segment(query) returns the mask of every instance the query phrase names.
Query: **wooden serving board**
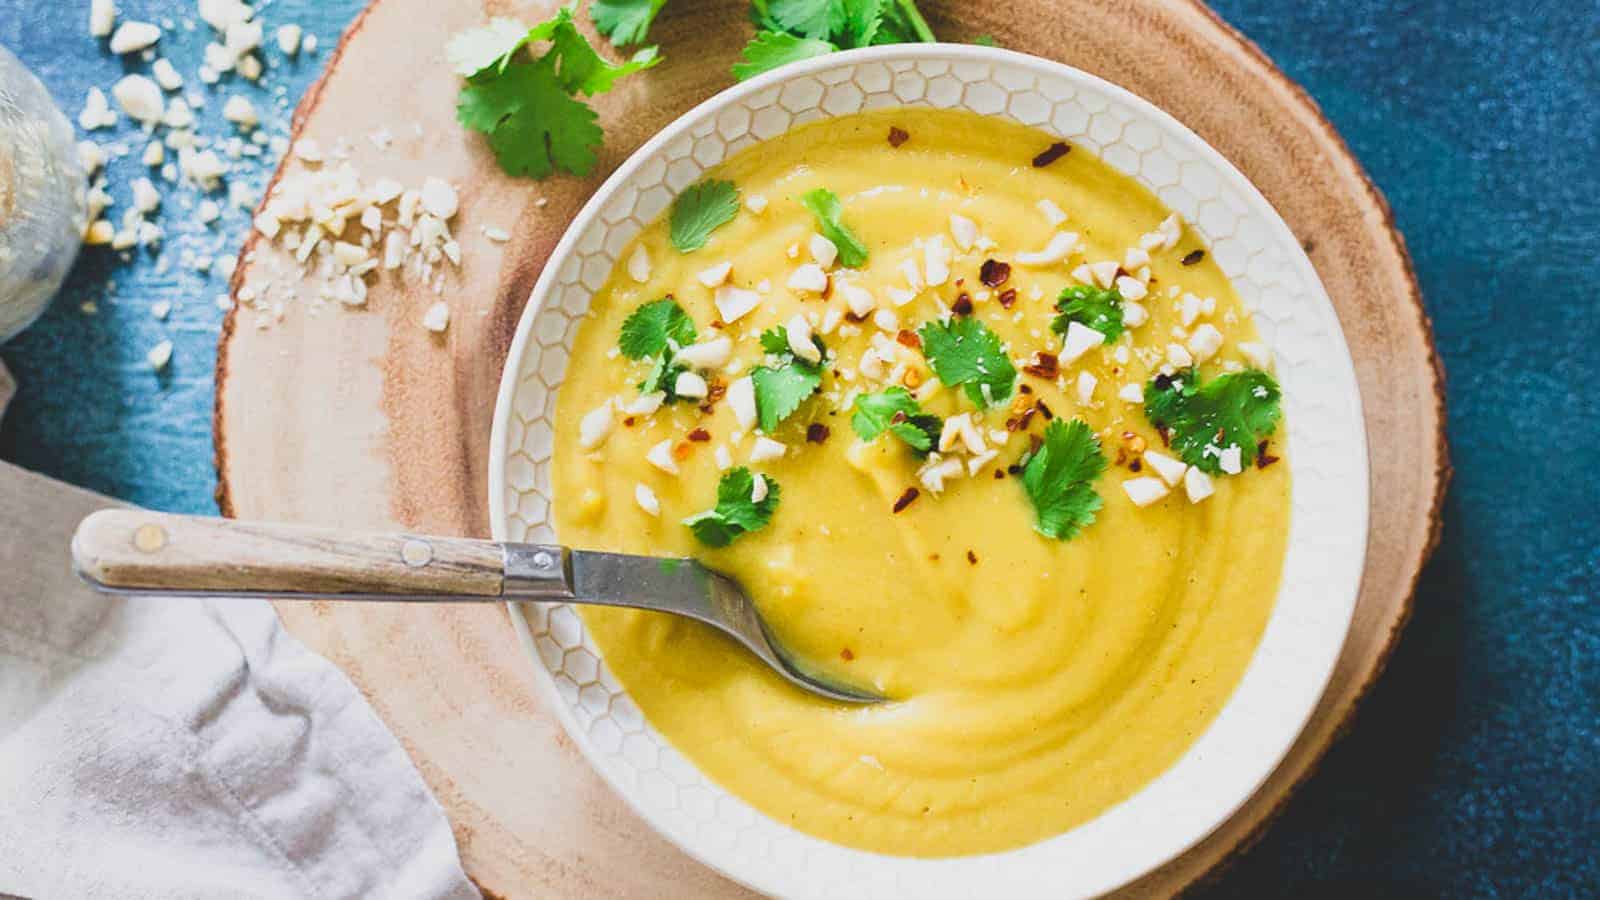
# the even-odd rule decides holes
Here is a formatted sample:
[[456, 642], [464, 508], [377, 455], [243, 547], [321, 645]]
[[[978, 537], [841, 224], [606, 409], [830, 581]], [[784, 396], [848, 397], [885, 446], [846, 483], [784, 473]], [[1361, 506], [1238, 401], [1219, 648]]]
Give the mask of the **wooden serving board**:
[[[400, 527], [445, 534], [487, 535], [487, 443], [500, 369], [519, 315], [546, 257], [583, 201], [627, 154], [674, 117], [731, 82], [727, 72], [749, 31], [744, 2], [670, 2], [653, 31], [668, 60], [598, 101], [608, 139], [595, 175], [536, 183], [503, 176], [481, 142], [453, 122], [456, 80], [441, 53], [446, 36], [495, 14], [540, 19], [554, 4], [501, 1], [376, 0], [353, 24], [296, 114], [296, 131], [329, 147], [344, 138], [363, 177], [391, 176], [412, 185], [433, 174], [460, 185], [464, 266], [444, 287], [453, 322], [441, 338], [418, 324], [434, 293], [380, 281], [365, 311], [290, 309], [282, 323], [258, 331], [243, 314], [229, 317], [219, 349], [215, 427], [220, 505], [225, 515], [369, 528]], [[1437, 536], [1439, 505], [1448, 476], [1439, 364], [1405, 249], [1385, 202], [1312, 101], [1253, 46], [1194, 0], [1072, 0], [993, 0], [984, 3], [922, 2], [937, 33], [952, 41], [992, 33], [1003, 46], [1070, 63], [1145, 96], [1193, 128], [1251, 177], [1301, 238], [1339, 311], [1360, 379], [1371, 448], [1373, 505], [1367, 567], [1354, 626], [1325, 697], [1293, 751], [1256, 797], [1207, 840], [1128, 890], [1129, 896], [1170, 896], [1249, 845], [1325, 752], [1376, 675], [1407, 617], [1417, 575]], [[280, 604], [289, 630], [346, 671], [403, 743], [450, 815], [467, 870], [489, 895], [553, 897], [724, 897], [746, 893], [658, 838], [589, 768], [533, 691], [533, 673], [502, 607]], [[277, 251], [251, 240], [233, 288], [274, 266]], [[505, 227], [515, 238], [503, 246], [484, 239], [481, 226]], [[386, 152], [363, 138], [382, 128], [397, 136]]]

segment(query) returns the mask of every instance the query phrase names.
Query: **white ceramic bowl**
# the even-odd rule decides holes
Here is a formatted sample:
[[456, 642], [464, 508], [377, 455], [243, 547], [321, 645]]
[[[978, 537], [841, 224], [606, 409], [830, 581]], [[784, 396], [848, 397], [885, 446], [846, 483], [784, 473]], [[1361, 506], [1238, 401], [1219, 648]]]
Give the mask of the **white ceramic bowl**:
[[1116, 888], [1178, 855], [1219, 825], [1255, 791], [1287, 751], [1312, 712], [1346, 637], [1363, 565], [1368, 511], [1367, 455], [1358, 390], [1346, 344], [1331, 303], [1297, 240], [1260, 193], [1225, 159], [1172, 117], [1116, 86], [1066, 66], [1005, 50], [940, 44], [891, 46], [841, 53], [788, 66], [718, 94], [675, 121], [623, 164], [580, 212], [546, 266], [524, 312], [506, 364], [494, 422], [489, 473], [492, 528], [498, 539], [553, 541], [551, 475], [555, 400], [582, 315], [626, 244], [707, 169], [734, 153], [807, 121], [896, 105], [956, 108], [1007, 118], [1051, 132], [1144, 184], [1200, 233], [1276, 353], [1294, 481], [1290, 539], [1278, 601], [1242, 682], [1213, 723], [1176, 765], [1126, 801], [1069, 832], [1018, 850], [937, 860], [894, 857], [837, 846], [770, 819], [712, 782], [655, 731], [610, 671], [572, 608], [511, 608], [549, 705], [597, 770], [651, 825], [700, 861], [753, 888], [789, 897], [1088, 897]]

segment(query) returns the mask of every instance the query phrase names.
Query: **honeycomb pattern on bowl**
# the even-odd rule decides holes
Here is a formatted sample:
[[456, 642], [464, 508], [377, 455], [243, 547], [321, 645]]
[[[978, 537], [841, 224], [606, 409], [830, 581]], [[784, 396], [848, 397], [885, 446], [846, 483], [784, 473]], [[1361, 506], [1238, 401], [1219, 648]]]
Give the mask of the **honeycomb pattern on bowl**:
[[[534, 292], [509, 359], [506, 391], [497, 414], [502, 439], [491, 475], [493, 525], [502, 539], [554, 542], [551, 473], [555, 408], [571, 345], [590, 301], [630, 240], [711, 166], [755, 143], [816, 119], [893, 106], [955, 108], [1012, 119], [1069, 141], [1146, 186], [1198, 232], [1275, 351], [1295, 465], [1294, 531], [1278, 605], [1252, 668], [1217, 722], [1250, 691], [1269, 695], [1242, 716], [1306, 715], [1314, 704], [1342, 638], [1303, 662], [1313, 670], [1287, 695], [1278, 680], [1259, 673], [1261, 656], [1296, 652], [1291, 639], [1306, 629], [1347, 628], [1365, 537], [1365, 447], [1354, 375], [1333, 309], [1294, 237], [1252, 186], [1197, 137], [1142, 100], [1081, 72], [1019, 55], [952, 47], [901, 47], [835, 56], [776, 73], [705, 104], [640, 150], [579, 216]], [[1223, 777], [1206, 767], [1239, 744], [1233, 738], [1213, 745], [1215, 725], [1173, 770], [1100, 819], [1053, 839], [1009, 853], [944, 860], [900, 859], [838, 847], [773, 821], [713, 783], [654, 730], [610, 670], [571, 606], [513, 608], [565, 726], [598, 770], [651, 824], [703, 861], [758, 889], [794, 896], [879, 896], [916, 892], [928, 897], [1025, 895], [1049, 884], [1097, 894], [1153, 866], [1210, 830], [1207, 809], [1177, 800], [1189, 779], [1202, 778], [1242, 800], [1271, 766]], [[1150, 859], [1136, 864], [1107, 861], [1118, 841], [1136, 837], [1154, 844]]]

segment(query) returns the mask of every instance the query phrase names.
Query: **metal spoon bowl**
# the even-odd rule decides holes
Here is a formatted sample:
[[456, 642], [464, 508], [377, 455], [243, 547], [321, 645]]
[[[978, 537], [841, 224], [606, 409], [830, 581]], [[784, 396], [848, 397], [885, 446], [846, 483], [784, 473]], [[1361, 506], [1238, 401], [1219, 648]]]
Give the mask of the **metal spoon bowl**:
[[876, 703], [887, 699], [876, 693], [834, 681], [811, 672], [778, 642], [739, 583], [690, 559], [673, 559], [570, 549], [562, 546], [406, 535], [352, 534], [332, 529], [162, 514], [138, 510], [109, 509], [89, 515], [79, 526], [71, 546], [75, 570], [86, 582], [103, 591], [132, 595], [416, 602], [522, 602], [587, 604], [644, 609], [688, 617], [726, 633], [792, 684], [823, 698], [848, 703]]

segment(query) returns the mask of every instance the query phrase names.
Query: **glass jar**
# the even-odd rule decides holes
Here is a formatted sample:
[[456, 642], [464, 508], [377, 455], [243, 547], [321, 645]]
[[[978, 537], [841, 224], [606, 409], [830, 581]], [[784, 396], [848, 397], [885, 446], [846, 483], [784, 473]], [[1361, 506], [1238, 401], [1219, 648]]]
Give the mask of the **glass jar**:
[[5, 341], [33, 322], [49, 303], [72, 264], [84, 234], [86, 178], [77, 158], [73, 130], [38, 79], [7, 49], [0, 46], [0, 343]]

